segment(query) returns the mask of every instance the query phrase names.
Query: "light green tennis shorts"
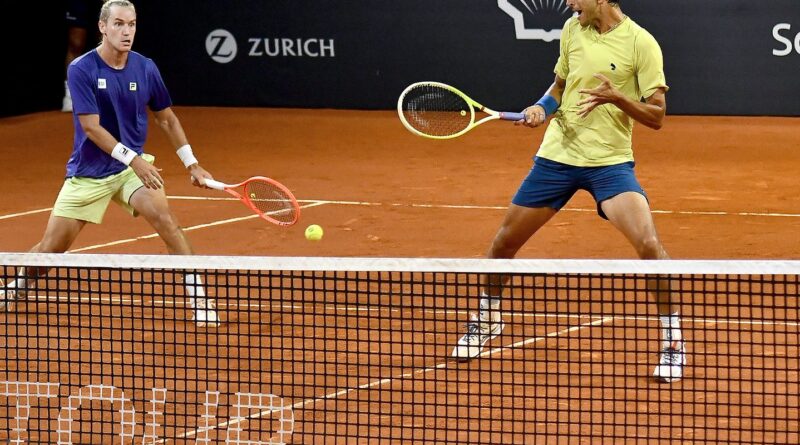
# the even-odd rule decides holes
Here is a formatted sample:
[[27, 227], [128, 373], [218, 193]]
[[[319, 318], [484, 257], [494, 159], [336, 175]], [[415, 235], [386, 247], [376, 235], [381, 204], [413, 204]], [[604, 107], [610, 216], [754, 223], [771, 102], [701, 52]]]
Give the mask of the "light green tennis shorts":
[[[71, 177], [66, 179], [54, 205], [53, 215], [100, 224], [111, 200], [119, 204], [122, 208], [133, 216], [137, 216], [137, 213], [129, 203], [129, 199], [135, 191], [144, 186], [132, 169], [129, 167], [121, 172], [104, 178]], [[156, 158], [149, 154], [143, 154], [143, 159], [152, 164]], [[164, 193], [163, 188], [158, 191]]]

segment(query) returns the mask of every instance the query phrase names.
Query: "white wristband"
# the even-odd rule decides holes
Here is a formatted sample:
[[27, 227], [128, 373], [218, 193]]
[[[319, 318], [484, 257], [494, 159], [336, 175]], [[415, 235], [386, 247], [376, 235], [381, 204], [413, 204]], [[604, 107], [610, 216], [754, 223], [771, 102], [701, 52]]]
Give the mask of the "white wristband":
[[177, 149], [176, 153], [179, 157], [183, 163], [186, 168], [194, 164], [198, 164], [198, 161], [193, 154], [191, 146], [188, 144], [186, 144]]
[[113, 158], [124, 164], [128, 166], [137, 155], [135, 151], [127, 147], [120, 142], [118, 142], [112, 150], [111, 155]]

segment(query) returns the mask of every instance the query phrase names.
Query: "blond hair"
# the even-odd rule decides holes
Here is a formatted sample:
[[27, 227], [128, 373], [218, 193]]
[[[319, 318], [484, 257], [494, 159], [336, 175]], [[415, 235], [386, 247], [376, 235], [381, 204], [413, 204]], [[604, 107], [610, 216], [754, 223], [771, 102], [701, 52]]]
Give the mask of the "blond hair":
[[99, 21], [105, 22], [109, 19], [110, 15], [110, 7], [117, 6], [131, 8], [135, 12], [135, 7], [131, 1], [127, 0], [106, 0], [101, 8], [99, 17]]

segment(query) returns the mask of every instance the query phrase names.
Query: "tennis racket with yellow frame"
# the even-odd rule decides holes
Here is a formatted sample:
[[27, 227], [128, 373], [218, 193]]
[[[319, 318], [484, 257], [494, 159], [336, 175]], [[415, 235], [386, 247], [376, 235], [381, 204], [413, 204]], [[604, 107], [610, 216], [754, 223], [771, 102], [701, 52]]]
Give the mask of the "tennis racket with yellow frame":
[[[398, 100], [397, 109], [400, 120], [407, 129], [417, 135], [428, 138], [437, 139], [448, 139], [457, 137], [486, 122], [496, 120], [520, 121], [525, 118], [524, 113], [508, 112], [497, 112], [480, 104], [455, 87], [439, 82], [426, 81], [414, 83], [406, 88], [401, 94]], [[476, 110], [487, 115], [476, 115]]]

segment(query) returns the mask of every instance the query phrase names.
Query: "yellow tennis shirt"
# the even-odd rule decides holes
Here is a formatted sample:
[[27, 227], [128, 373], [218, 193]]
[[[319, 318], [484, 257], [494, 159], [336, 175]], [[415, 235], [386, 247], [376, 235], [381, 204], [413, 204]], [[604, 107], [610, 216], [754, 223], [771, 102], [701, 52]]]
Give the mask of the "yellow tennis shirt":
[[576, 114], [582, 107], [576, 104], [587, 95], [579, 93], [580, 89], [597, 87], [601, 82], [593, 74], [600, 73], [610, 79], [616, 89], [635, 101], [650, 97], [660, 87], [667, 88], [663, 67], [663, 58], [661, 50], [654, 37], [631, 19], [626, 17], [617, 27], [606, 33], [600, 35], [593, 26], [582, 27], [574, 16], [566, 22], [562, 32], [559, 57], [554, 73], [567, 81], [559, 109], [550, 122], [537, 155], [544, 158], [570, 165], [587, 167], [613, 165], [633, 160], [632, 144], [631, 140], [634, 120], [613, 104], [606, 104], [596, 108], [583, 119]]

